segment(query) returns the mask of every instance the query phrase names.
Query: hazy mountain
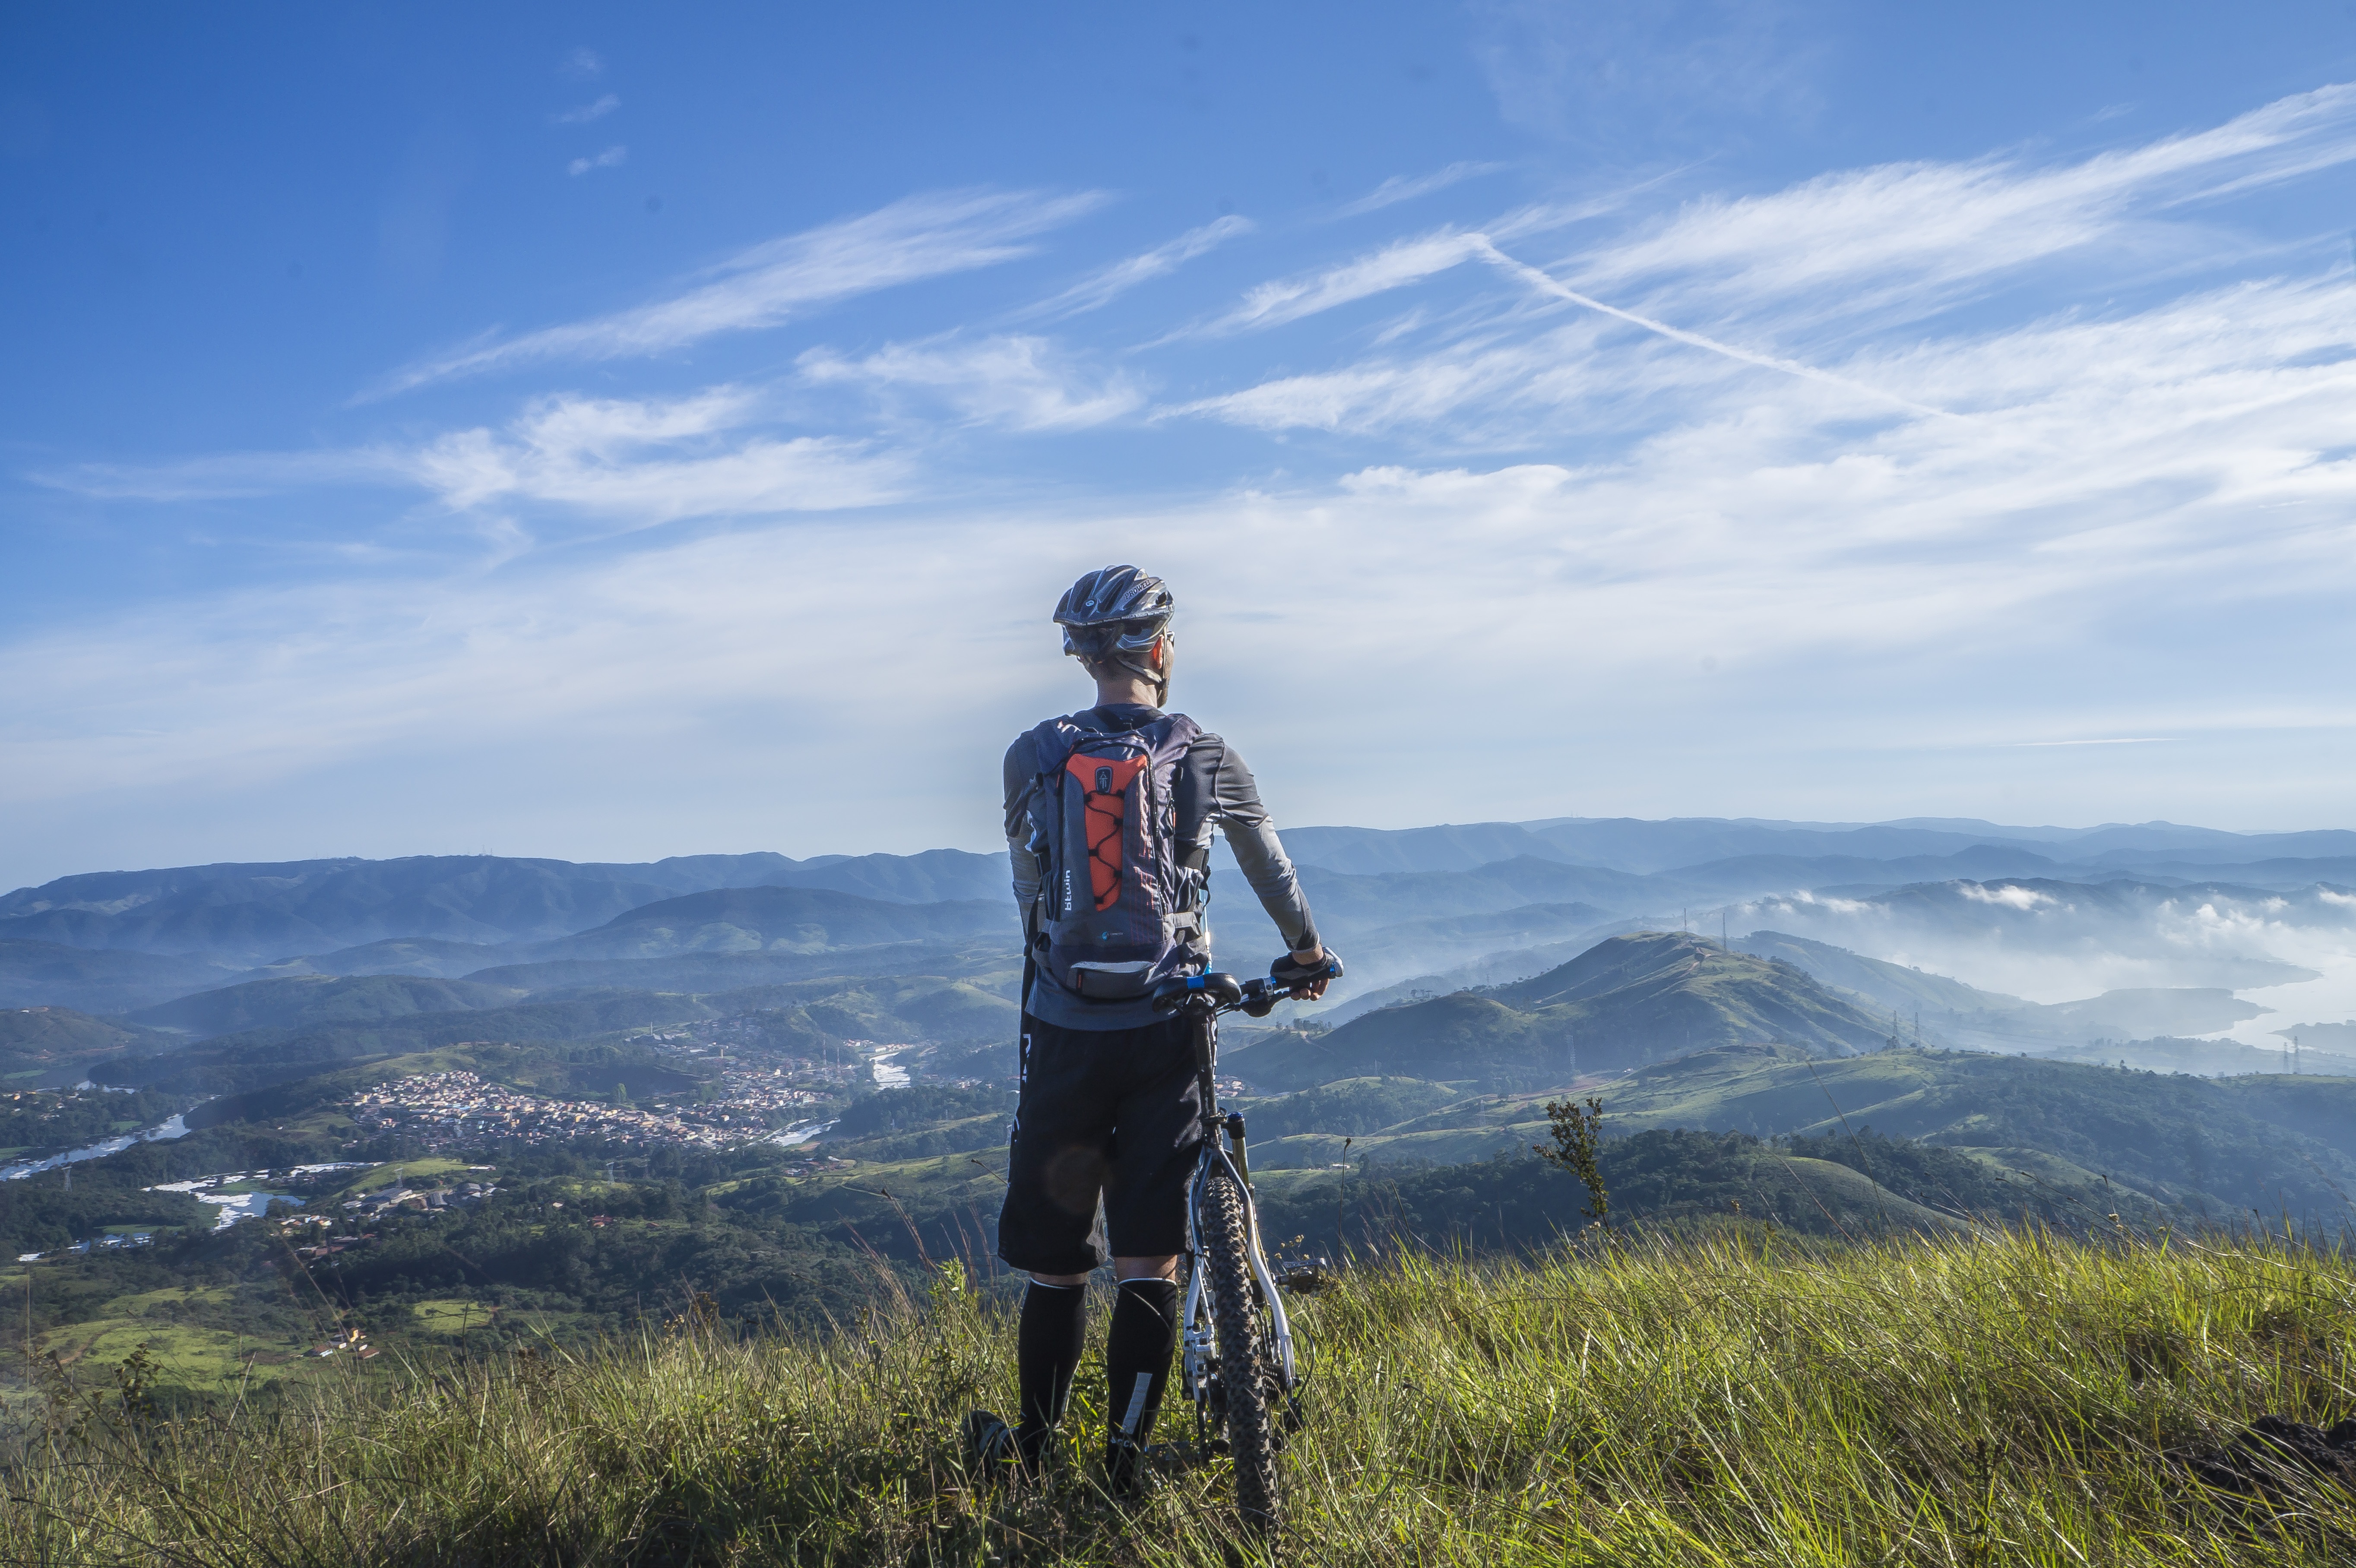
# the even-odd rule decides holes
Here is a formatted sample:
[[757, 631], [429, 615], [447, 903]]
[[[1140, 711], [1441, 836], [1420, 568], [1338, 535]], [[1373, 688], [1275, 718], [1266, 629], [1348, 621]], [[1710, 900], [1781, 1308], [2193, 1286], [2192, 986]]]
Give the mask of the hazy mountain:
[[0, 1009], [0, 1080], [11, 1088], [27, 1087], [42, 1082], [73, 1082], [89, 1063], [129, 1051], [161, 1049], [170, 1044], [168, 1036], [117, 1019], [98, 1018], [59, 1006]]
[[1939, 1014], [2014, 1010], [2033, 1006], [2020, 997], [1979, 989], [1961, 982], [1909, 966], [1869, 958], [1834, 944], [1762, 929], [1731, 940], [1736, 950], [1793, 964], [1824, 982], [1863, 996], [1879, 1007], [1911, 1015], [1915, 1008], [1927, 1008]]
[[[2215, 1032], [2260, 1016], [2266, 1010], [2218, 987], [2123, 988], [2082, 1000], [2046, 1005], [1978, 988], [1915, 968], [1872, 959], [1835, 945], [1773, 932], [1755, 932], [1733, 942], [1739, 950], [1794, 964], [1818, 979], [1897, 1015], [1903, 1033], [1911, 1033], [1917, 1021], [1939, 1042], [1995, 1051], [2045, 1052], [2052, 1045], [2080, 1046], [2097, 1038], [2113, 1043], [2101, 1060], [2115, 1061], [2122, 1053], [2115, 1042]], [[2257, 1071], [2255, 1057], [2228, 1057], [2243, 1064], [2225, 1071]], [[2159, 1065], [2154, 1053], [2129, 1051], [2137, 1065]]]
[[[638, 1031], [728, 1019], [723, 1039], [804, 1055], [841, 1048], [846, 1040], [961, 1043], [980, 1040], [1011, 1042], [1015, 1033], [1015, 1004], [994, 989], [943, 976], [838, 976], [699, 993], [598, 987], [541, 992], [516, 1001], [513, 989], [477, 984], [391, 977], [279, 980], [255, 983], [190, 1001], [208, 1004], [216, 1019], [230, 1002], [242, 1002], [249, 1016], [276, 1010], [293, 1021], [253, 1025], [190, 1043], [144, 1031], [139, 1053], [102, 1062], [93, 1075], [110, 1083], [160, 1085], [188, 1093], [229, 1093], [294, 1083], [376, 1058], [488, 1042], [535, 1046], [593, 1042], [601, 1051], [623, 1045]], [[446, 1010], [398, 1011], [396, 987], [421, 1004], [438, 997], [455, 1005]], [[381, 1004], [379, 1017], [327, 1018], [331, 1005], [357, 1013], [372, 998]]]
[[2087, 1062], [2097, 1065], [2222, 1077], [2254, 1075], [2297, 1077], [2304, 1083], [2328, 1077], [2356, 1077], [2356, 1055], [2309, 1050], [2295, 1056], [2287, 1050], [2249, 1046], [2231, 1039], [2162, 1037], [2124, 1039], [2106, 1037], [2026, 1050], [2043, 1060]]
[[600, 924], [633, 909], [686, 892], [755, 885], [815, 887], [891, 902], [1006, 897], [1004, 857], [935, 849], [916, 856], [824, 857], [799, 862], [776, 854], [686, 857], [643, 864], [588, 864], [489, 856], [316, 860], [84, 874], [0, 896], [0, 937], [155, 952], [241, 955], [255, 960], [409, 938], [492, 944], [556, 937]]
[[2271, 1031], [2287, 1041], [2296, 1040], [2304, 1047], [2340, 1052], [2356, 1052], [2356, 1019], [2335, 1023], [2314, 1023], [2292, 1025]]
[[439, 1014], [509, 1006], [524, 998], [520, 988], [468, 982], [399, 976], [311, 976], [258, 980], [187, 997], [134, 1013], [133, 1020], [154, 1028], [177, 1029], [201, 1038], [256, 1029], [292, 1029], [338, 1024], [369, 1024], [423, 1014]]
[[2276, 859], [2251, 862], [2231, 861], [2205, 862], [2167, 859], [2136, 860], [2118, 866], [2087, 864], [2067, 868], [2067, 874], [2089, 881], [2104, 880], [2115, 876], [2131, 876], [2136, 880], [2170, 885], [2223, 882], [2241, 886], [2278, 891], [2304, 890], [2319, 882], [2342, 885], [2356, 884], [2356, 858], [2341, 856], [2318, 859]]
[[595, 987], [626, 987], [667, 991], [717, 992], [834, 976], [948, 976], [964, 979], [1017, 976], [1022, 961], [1019, 939], [1012, 933], [951, 944], [895, 941], [867, 946], [824, 949], [813, 952], [691, 952], [645, 959], [562, 959], [502, 965], [472, 972], [466, 977], [487, 984], [514, 986], [535, 991]]
[[460, 978], [475, 970], [501, 961], [506, 946], [428, 938], [393, 938], [323, 954], [286, 957], [249, 972], [243, 978], [259, 979], [314, 975], [337, 976], [406, 975], [433, 978]]
[[[1331, 929], [1331, 937], [1344, 954], [1348, 972], [1336, 995], [1336, 1001], [1429, 972], [1436, 965], [1478, 965], [1502, 954], [1566, 947], [1553, 962], [1558, 963], [1584, 949], [1613, 924], [1610, 914], [1591, 904], [1526, 904], [1493, 913], [1441, 916], [1363, 930]], [[1262, 965], [1246, 961], [1250, 950], [1237, 948], [1231, 928], [1219, 929], [1221, 966], [1256, 973]], [[1542, 963], [1462, 980], [1444, 989], [1521, 978], [1550, 965]], [[1272, 956], [1276, 944], [1271, 933], [1260, 939]]]
[[884, 944], [949, 941], [996, 935], [1019, 944], [1019, 928], [1012, 901], [903, 905], [830, 890], [775, 887], [724, 889], [663, 900], [631, 911], [591, 930], [536, 945], [532, 959], [641, 959], [695, 953], [813, 953]]
[[238, 972], [230, 966], [204, 958], [81, 948], [55, 943], [0, 938], [0, 1007], [56, 1006], [91, 1013], [122, 1012], [227, 982]]
[[2067, 875], [2066, 868], [2049, 857], [2024, 849], [1981, 845], [1942, 856], [1907, 856], [1883, 859], [1836, 855], [1810, 857], [1765, 855], [1738, 857], [1680, 868], [1669, 874], [1681, 883], [1692, 888], [1739, 894], [1768, 890], [1812, 889], [1831, 884], [1897, 886], [1923, 881], [1999, 877]]
[[1657, 880], [1522, 856], [1465, 870], [1346, 874], [1314, 866], [1301, 866], [1299, 876], [1322, 929], [1341, 939], [1408, 921], [1499, 912], [1535, 904], [1582, 904], [1614, 914], [1655, 906], [1664, 891]]
[[2356, 834], [2340, 830], [2251, 836], [2158, 822], [2080, 829], [2006, 826], [1973, 819], [1912, 819], [1879, 824], [1825, 824], [1752, 819], [1595, 819], [1565, 817], [1516, 823], [1497, 822], [1392, 830], [1327, 827], [1288, 829], [1284, 839], [1296, 860], [1355, 873], [1470, 869], [1496, 860], [1529, 856], [1644, 874], [1668, 872], [1742, 857], [1829, 858], [1878, 861], [1913, 857], [1944, 857], [1983, 847], [2019, 851], [2063, 862], [2136, 867], [2147, 861], [2236, 863], [2276, 858], [2356, 857]]
[[1879, 1048], [1888, 1031], [1884, 1025], [1792, 965], [1769, 963], [1684, 933], [1647, 933], [1606, 939], [1568, 964], [1524, 982], [1379, 1009], [1318, 1036], [1276, 1035], [1231, 1057], [1233, 1070], [1257, 1085], [1279, 1089], [1376, 1072], [1434, 1080], [1537, 1080], [1560, 1082], [1738, 1041], [1779, 1040], [1830, 1056]]

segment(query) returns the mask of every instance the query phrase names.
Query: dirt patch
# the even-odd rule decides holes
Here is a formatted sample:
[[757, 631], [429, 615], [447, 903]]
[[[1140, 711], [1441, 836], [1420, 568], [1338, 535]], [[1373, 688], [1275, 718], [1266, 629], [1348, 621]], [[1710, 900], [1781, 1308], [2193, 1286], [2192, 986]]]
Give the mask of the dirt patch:
[[2201, 1483], [2217, 1490], [2250, 1498], [2275, 1498], [2318, 1477], [2356, 1491], [2356, 1417], [2325, 1428], [2271, 1414], [2259, 1417], [2223, 1448], [2179, 1451], [2174, 1456]]

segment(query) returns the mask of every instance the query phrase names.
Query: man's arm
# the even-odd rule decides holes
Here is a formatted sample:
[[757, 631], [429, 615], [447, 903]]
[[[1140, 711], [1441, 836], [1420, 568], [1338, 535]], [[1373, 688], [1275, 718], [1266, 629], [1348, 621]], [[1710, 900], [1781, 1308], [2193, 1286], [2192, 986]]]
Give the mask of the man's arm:
[[1030, 848], [1029, 799], [1035, 784], [1031, 763], [1030, 747], [1020, 738], [1007, 752], [1003, 765], [1004, 802], [1004, 830], [1008, 841], [1014, 897], [1026, 931], [1040, 893], [1044, 869], [1037, 856]]
[[1324, 953], [1309, 904], [1257, 790], [1256, 782], [1240, 755], [1215, 737], [1207, 737], [1201, 763], [1210, 816], [1225, 835], [1246, 878], [1298, 963], [1315, 963]]

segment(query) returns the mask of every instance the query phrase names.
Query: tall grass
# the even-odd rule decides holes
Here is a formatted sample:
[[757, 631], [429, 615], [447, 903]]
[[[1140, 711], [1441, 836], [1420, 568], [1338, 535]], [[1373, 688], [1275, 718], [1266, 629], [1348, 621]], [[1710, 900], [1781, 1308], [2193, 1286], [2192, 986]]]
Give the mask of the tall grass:
[[[1408, 1261], [1354, 1275], [1300, 1311], [1313, 1348], [1311, 1421], [1287, 1455], [1288, 1522], [1276, 1556], [1313, 1563], [1730, 1564], [2324, 1564], [2356, 1561], [2356, 1499], [2315, 1479], [2254, 1506], [2197, 1489], [2166, 1451], [2223, 1442], [2261, 1412], [2322, 1423], [2356, 1412], [2356, 1264], [2268, 1243], [2099, 1247], [2014, 1234], [1779, 1257], [1737, 1240], [1634, 1245], [1512, 1266]], [[52, 1434], [9, 1473], [0, 1552], [10, 1563], [1210, 1563], [1255, 1555], [1231, 1531], [1217, 1465], [1173, 1472], [1143, 1504], [1117, 1508], [1096, 1491], [1094, 1379], [1084, 1377], [1068, 1458], [1039, 1487], [984, 1491], [961, 1473], [954, 1434], [967, 1408], [1012, 1404], [1010, 1326], [949, 1272], [926, 1303], [902, 1302], [829, 1338], [737, 1340], [692, 1326], [580, 1358], [548, 1352], [326, 1385], [296, 1408], [143, 1426], [112, 1407], [106, 1426]], [[1165, 1411], [1164, 1436], [1192, 1424]]]

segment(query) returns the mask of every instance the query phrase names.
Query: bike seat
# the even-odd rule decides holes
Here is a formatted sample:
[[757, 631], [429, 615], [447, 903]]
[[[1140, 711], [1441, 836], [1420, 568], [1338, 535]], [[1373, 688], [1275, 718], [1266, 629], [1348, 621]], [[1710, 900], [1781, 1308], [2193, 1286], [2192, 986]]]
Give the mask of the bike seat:
[[1151, 993], [1151, 1004], [1157, 1012], [1173, 1012], [1193, 1008], [1214, 1008], [1232, 1006], [1242, 1000], [1242, 986], [1234, 975], [1221, 971], [1193, 976], [1174, 976], [1157, 985]]

